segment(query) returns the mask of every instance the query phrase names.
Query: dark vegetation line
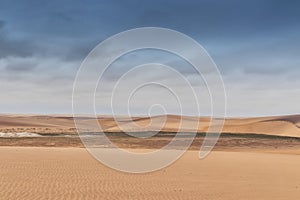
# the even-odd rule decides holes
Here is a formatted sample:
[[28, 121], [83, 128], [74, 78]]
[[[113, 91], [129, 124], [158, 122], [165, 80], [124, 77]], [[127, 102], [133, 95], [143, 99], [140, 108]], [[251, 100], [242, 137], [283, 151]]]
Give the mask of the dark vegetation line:
[[[260, 138], [265, 139], [263, 138], [270, 139], [295, 139], [300, 141], [300, 137], [284, 136], [270, 135], [258, 133], [229, 133], [225, 132], [220, 134], [220, 137], [221, 138]], [[177, 133], [178, 132], [159, 132], [153, 137], [174, 137]], [[108, 136], [121, 136], [134, 137], [126, 134], [127, 133], [122, 132], [106, 132], [104, 133]], [[197, 137], [205, 137], [207, 133], [203, 132], [198, 132], [196, 136]], [[132, 132], [129, 134], [136, 135], [145, 133], [154, 133], [152, 132]], [[210, 137], [217, 137], [219, 134], [209, 133], [208, 133]], [[187, 135], [185, 136], [190, 136], [193, 134], [188, 132], [184, 132], [182, 133]]]

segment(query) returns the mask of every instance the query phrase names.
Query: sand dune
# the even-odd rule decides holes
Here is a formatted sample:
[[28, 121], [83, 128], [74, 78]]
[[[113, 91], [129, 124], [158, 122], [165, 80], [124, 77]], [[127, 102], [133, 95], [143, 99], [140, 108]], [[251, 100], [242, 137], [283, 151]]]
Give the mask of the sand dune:
[[[98, 121], [104, 131], [109, 132], [132, 131], [132, 132], [141, 131], [151, 131], [176, 132], [181, 127], [183, 131], [190, 131], [194, 130], [193, 127], [197, 127], [197, 132], [206, 132], [211, 121], [211, 119], [207, 117], [193, 117], [170, 115], [165, 116], [143, 117], [135, 117], [131, 118], [125, 116], [114, 119], [109, 116], [99, 116]], [[293, 115], [289, 116], [260, 117], [254, 118], [227, 118], [222, 132], [225, 133], [263, 134], [281, 136], [300, 137], [300, 115]], [[0, 132], [7, 133], [25, 132], [36, 133], [71, 133], [75, 134], [76, 132], [72, 116], [64, 115], [0, 115]], [[81, 123], [87, 125], [91, 123], [91, 119], [87, 117], [83, 117], [78, 121]]]

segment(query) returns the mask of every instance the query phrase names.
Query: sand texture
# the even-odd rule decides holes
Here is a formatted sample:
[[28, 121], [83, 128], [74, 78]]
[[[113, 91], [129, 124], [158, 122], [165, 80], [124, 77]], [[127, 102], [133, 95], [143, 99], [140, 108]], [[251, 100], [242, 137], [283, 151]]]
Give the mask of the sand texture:
[[231, 152], [214, 152], [204, 160], [198, 160], [196, 151], [189, 151], [179, 160], [171, 166], [156, 172], [145, 174], [128, 174], [115, 171], [104, 166], [94, 159], [83, 148], [51, 148], [29, 147], [0, 147], [0, 199], [6, 200], [25, 199], [37, 200], [44, 199], [118, 199], [202, 199], [215, 200], [220, 199], [224, 200], [241, 199], [246, 200], [258, 199], [265, 200], [270, 199], [274, 200], [293, 199], [298, 200], [300, 195], [300, 175], [299, 171], [300, 161], [300, 156], [296, 154]]

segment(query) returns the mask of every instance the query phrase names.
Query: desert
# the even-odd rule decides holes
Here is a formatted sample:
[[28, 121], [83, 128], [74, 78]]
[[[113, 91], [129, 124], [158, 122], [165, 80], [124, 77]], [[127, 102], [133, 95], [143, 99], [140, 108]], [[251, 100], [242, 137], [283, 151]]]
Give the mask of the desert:
[[[300, 195], [300, 174], [297, 169], [300, 164], [300, 158], [299, 115], [253, 118], [233, 118], [227, 119], [222, 133], [213, 151], [209, 156], [203, 159], [199, 159], [198, 155], [210, 118], [181, 117], [185, 120], [200, 120], [199, 132], [188, 150], [181, 158], [171, 165], [155, 172], [139, 174], [133, 174], [116, 171], [102, 164], [88, 153], [78, 136], [71, 116], [51, 115], [1, 115], [0, 120], [1, 133], [0, 142], [0, 183], [1, 199], [161, 199], [297, 199]], [[156, 136], [149, 138], [138, 138], [126, 136], [112, 117], [101, 116], [97, 120], [106, 128], [106, 133], [110, 140], [121, 148], [135, 151], [159, 149], [170, 142], [174, 135], [174, 131], [178, 128], [179, 116], [169, 115], [163, 128]], [[121, 126], [126, 126], [127, 130], [133, 130], [137, 134], [141, 131], [157, 130], [156, 124], [146, 127], [152, 117], [120, 117]], [[140, 130], [130, 128], [135, 121], [142, 125]], [[154, 116], [155, 119], [163, 116]], [[86, 118], [88, 124], [89, 118]]]

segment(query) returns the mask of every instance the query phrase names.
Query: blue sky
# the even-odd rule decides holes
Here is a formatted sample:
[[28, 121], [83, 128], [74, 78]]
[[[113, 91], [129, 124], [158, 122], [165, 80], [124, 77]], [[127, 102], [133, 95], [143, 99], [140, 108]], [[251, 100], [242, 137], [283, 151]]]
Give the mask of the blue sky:
[[[299, 113], [300, 90], [298, 76], [300, 69], [300, 11], [300, 2], [295, 0], [285, 1], [270, 0], [238, 1], [219, 1], [215, 0], [205, 1], [134, 1], [29, 1], [11, 1], [1, 0], [0, 8], [0, 91], [3, 95], [0, 100], [0, 113], [70, 113], [73, 81], [81, 62], [98, 43], [115, 34], [133, 28], [153, 26], [169, 28], [185, 33], [196, 40], [206, 49], [218, 66], [223, 76], [228, 98], [228, 116], [235, 116], [278, 115]], [[186, 70], [185, 65], [179, 66], [177, 62], [176, 69]], [[143, 56], [135, 57], [138, 61], [143, 61]], [[108, 108], [101, 108], [104, 112], [109, 112]]]

